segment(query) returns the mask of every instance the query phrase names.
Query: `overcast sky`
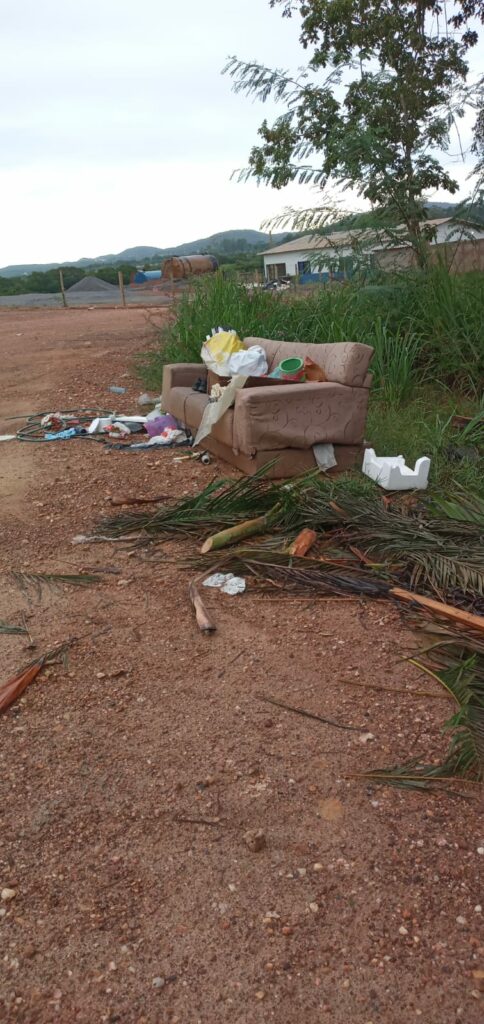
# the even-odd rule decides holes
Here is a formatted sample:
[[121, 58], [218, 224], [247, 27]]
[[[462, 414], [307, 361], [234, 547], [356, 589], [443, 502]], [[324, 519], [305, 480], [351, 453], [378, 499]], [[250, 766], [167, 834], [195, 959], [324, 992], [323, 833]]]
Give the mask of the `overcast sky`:
[[[3, 5], [0, 45], [0, 194], [2, 198], [0, 264], [73, 260], [83, 256], [93, 257], [140, 244], [168, 247], [230, 228], [255, 228], [286, 205], [305, 206], [314, 199], [309, 191], [294, 185], [281, 192], [229, 180], [233, 169], [244, 165], [262, 119], [276, 110], [231, 93], [229, 78], [219, 75], [229, 53], [248, 59], [256, 58], [272, 66], [295, 68], [305, 61], [298, 40], [298, 23], [284, 18], [264, 0], [150, 0], [138, 4], [128, 0], [26, 0]], [[455, 147], [447, 160], [466, 193], [466, 173]], [[484, 44], [471, 54], [474, 69], [483, 64]], [[470, 118], [461, 128], [464, 147], [470, 142]]]

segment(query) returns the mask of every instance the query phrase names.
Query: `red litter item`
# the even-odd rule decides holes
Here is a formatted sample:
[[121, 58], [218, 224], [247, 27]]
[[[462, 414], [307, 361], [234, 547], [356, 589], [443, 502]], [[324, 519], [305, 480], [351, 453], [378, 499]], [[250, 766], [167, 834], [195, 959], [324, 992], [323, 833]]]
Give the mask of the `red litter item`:
[[23, 670], [15, 676], [0, 685], [0, 713], [6, 710], [10, 705], [16, 701], [26, 688], [34, 679], [44, 666], [45, 661], [44, 657], [40, 659]]
[[41, 427], [47, 431], [52, 432], [57, 432], [66, 428], [66, 420], [59, 411], [58, 413], [51, 413], [44, 415], [41, 421]]

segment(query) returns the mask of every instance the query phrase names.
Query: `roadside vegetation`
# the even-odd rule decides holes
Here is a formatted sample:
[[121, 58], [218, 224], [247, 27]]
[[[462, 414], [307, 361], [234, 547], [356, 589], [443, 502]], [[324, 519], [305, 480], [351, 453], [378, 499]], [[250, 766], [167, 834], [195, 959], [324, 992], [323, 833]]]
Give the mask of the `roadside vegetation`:
[[[484, 291], [481, 274], [450, 275], [439, 266], [420, 273], [408, 273], [372, 285], [317, 286], [302, 295], [296, 291], [279, 294], [258, 290], [250, 291], [236, 281], [218, 274], [197, 282], [193, 293], [181, 295], [176, 319], [164, 329], [158, 346], [141, 359], [140, 372], [148, 387], [160, 389], [164, 363], [200, 360], [201, 343], [214, 326], [234, 327], [241, 337], [252, 336], [311, 343], [357, 341], [372, 345], [375, 350], [372, 365], [374, 375], [366, 437], [379, 454], [403, 454], [411, 462], [424, 453], [432, 458], [432, 482], [447, 492], [461, 486], [484, 496], [484, 404], [481, 393], [484, 376]], [[455, 413], [475, 419], [464, 431], [451, 422]]]

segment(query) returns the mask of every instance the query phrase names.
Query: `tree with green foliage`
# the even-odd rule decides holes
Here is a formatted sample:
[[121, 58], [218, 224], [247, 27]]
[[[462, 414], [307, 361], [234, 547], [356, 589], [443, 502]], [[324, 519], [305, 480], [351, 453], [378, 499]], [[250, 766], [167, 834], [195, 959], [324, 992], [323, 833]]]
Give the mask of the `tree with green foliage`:
[[35, 271], [21, 276], [9, 277], [0, 277], [0, 295], [10, 295], [35, 293], [42, 294], [56, 294], [60, 292], [59, 269], [62, 269], [65, 289], [67, 290], [88, 275], [92, 275], [114, 285], [118, 285], [118, 270], [122, 271], [125, 285], [129, 284], [131, 275], [136, 269], [134, 265], [127, 263], [120, 263], [114, 267], [104, 265], [100, 266], [95, 264], [91, 267], [83, 268], [72, 266], [66, 266], [45, 271]]
[[[332, 182], [343, 189], [352, 188], [375, 208], [404, 226], [419, 265], [426, 266], [431, 227], [424, 224], [426, 196], [440, 189], [455, 195], [459, 184], [442, 165], [442, 153], [449, 148], [451, 129], [464, 112], [465, 85], [468, 72], [467, 51], [478, 40], [474, 24], [484, 21], [484, 0], [461, 0], [454, 7], [453, 19], [446, 19], [445, 5], [437, 0], [269, 0], [272, 7], [282, 5], [284, 17], [301, 16], [300, 41], [309, 54], [307, 66], [294, 77], [287, 72], [231, 57], [223, 71], [232, 77], [234, 90], [265, 101], [270, 97], [283, 102], [286, 110], [271, 125], [265, 119], [259, 130], [262, 142], [251, 150], [248, 167], [239, 174], [242, 181], [252, 176], [279, 190], [292, 181], [314, 184], [323, 189]], [[293, 224], [298, 228], [320, 228], [335, 211], [324, 207], [304, 212]]]

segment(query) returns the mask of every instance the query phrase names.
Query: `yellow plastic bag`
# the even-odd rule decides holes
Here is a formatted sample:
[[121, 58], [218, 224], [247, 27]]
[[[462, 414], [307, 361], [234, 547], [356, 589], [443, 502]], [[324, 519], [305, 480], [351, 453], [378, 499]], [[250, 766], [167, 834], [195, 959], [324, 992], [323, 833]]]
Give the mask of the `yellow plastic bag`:
[[237, 352], [244, 349], [242, 342], [235, 332], [224, 331], [215, 334], [203, 344], [201, 355], [207, 367], [219, 375], [224, 375], [226, 371], [226, 363], [230, 356]]

